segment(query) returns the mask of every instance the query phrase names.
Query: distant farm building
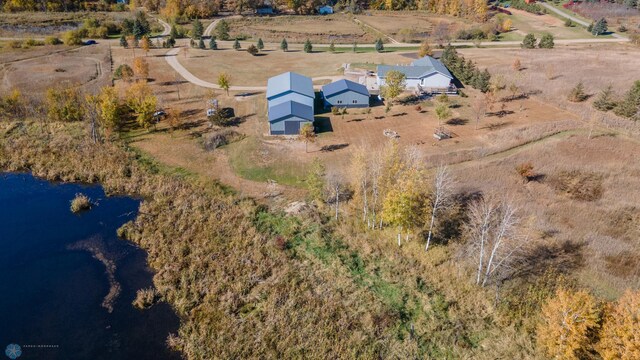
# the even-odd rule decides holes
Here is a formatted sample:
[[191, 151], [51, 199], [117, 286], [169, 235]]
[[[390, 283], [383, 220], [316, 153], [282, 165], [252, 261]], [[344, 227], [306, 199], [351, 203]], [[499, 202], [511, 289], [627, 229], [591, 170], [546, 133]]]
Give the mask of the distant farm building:
[[322, 95], [325, 107], [335, 107], [354, 108], [367, 107], [369, 106], [370, 96], [366, 86], [344, 79], [322, 86]]
[[290, 71], [273, 77], [268, 80], [266, 97], [268, 102], [268, 115], [270, 127], [270, 134], [275, 135], [294, 135], [298, 134], [302, 125], [306, 123], [312, 123], [314, 119], [314, 109], [315, 93], [313, 87], [312, 79]]
[[407, 89], [410, 90], [424, 92], [448, 92], [452, 91], [452, 81], [454, 78], [446, 67], [440, 61], [429, 56], [413, 61], [410, 65], [378, 65], [377, 70], [377, 77], [376, 81], [378, 86], [384, 86], [386, 76], [389, 71], [399, 71], [405, 75]]
[[326, 6], [323, 6], [318, 9], [318, 13], [322, 15], [333, 14], [333, 7], [328, 5], [324, 5]]
[[259, 15], [271, 15], [275, 14], [275, 12], [272, 6], [268, 5], [264, 5], [256, 8], [256, 14]]

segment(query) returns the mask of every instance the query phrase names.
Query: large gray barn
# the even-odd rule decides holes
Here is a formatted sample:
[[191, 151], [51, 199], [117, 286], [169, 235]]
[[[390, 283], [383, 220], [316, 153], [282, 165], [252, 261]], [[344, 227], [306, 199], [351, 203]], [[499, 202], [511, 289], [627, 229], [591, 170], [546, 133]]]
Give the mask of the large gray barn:
[[322, 94], [324, 101], [324, 105], [326, 108], [333, 107], [356, 108], [369, 107], [370, 96], [366, 86], [347, 80], [344, 79], [322, 86]]
[[268, 79], [268, 83], [266, 96], [268, 101], [268, 115], [271, 135], [294, 135], [298, 134], [302, 125], [306, 123], [313, 123], [314, 119], [314, 108], [315, 94], [311, 78], [292, 72], [287, 72]]

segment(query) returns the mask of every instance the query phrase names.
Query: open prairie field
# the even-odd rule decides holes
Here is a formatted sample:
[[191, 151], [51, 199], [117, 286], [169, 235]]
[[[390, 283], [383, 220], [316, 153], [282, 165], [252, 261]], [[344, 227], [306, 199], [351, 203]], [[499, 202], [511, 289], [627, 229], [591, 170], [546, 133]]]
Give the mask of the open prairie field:
[[[640, 273], [637, 266], [640, 254], [640, 193], [632, 190], [640, 188], [640, 164], [633, 155], [640, 153], [640, 141], [606, 132], [596, 132], [590, 140], [588, 129], [563, 134], [517, 149], [502, 156], [492, 157], [454, 167], [461, 175], [473, 171], [473, 177], [460, 176], [461, 186], [469, 191], [495, 191], [506, 194], [517, 202], [538, 233], [531, 235], [530, 245], [540, 248], [540, 259], [546, 258], [546, 266], [575, 271], [581, 284], [594, 290], [600, 295], [607, 298], [616, 298], [627, 288], [640, 286]], [[537, 180], [524, 183], [515, 170], [518, 164], [529, 163], [534, 166]]]
[[65, 82], [71, 85], [81, 85], [91, 89], [96, 89], [111, 83], [111, 66], [108, 47], [104, 45], [94, 45], [85, 47], [73, 48], [65, 46], [40, 46], [28, 49], [12, 49], [2, 53], [3, 57], [0, 61], [0, 89], [6, 91], [17, 89], [26, 94], [36, 94], [43, 93], [46, 89]]
[[238, 37], [246, 37], [256, 40], [261, 37], [265, 42], [279, 42], [285, 37], [289, 43], [302, 43], [308, 39], [316, 43], [328, 43], [332, 42], [339, 43], [374, 43], [376, 36], [354, 22], [349, 16], [342, 14], [334, 14], [323, 16], [296, 16], [292, 15], [272, 17], [245, 17], [241, 19], [229, 19], [231, 38]]
[[116, 22], [132, 16], [130, 12], [30, 12], [4, 13], [0, 13], [0, 37], [40, 37], [52, 35], [58, 36], [66, 31], [75, 29], [79, 27], [85, 19], [93, 18], [102, 21], [112, 21]]
[[431, 14], [420, 11], [398, 11], [394, 12], [382, 11], [372, 11], [366, 15], [358, 15], [357, 19], [400, 42], [419, 42], [425, 39], [432, 39], [434, 36], [434, 30], [437, 28], [446, 35], [451, 37], [458, 31], [476, 25], [481, 25], [471, 21], [459, 18]]
[[522, 40], [526, 34], [531, 33], [535, 34], [538, 39], [545, 33], [550, 33], [557, 39], [579, 39], [593, 37], [584, 28], [578, 25], [571, 27], [566, 27], [563, 20], [557, 17], [550, 15], [536, 15], [525, 11], [510, 8], [511, 15], [500, 15], [512, 20], [513, 26], [513, 30], [509, 33], [505, 34], [509, 40]]
[[[601, 90], [611, 84], [618, 96], [622, 96], [636, 80], [640, 80], [637, 70], [640, 65], [640, 49], [629, 45], [594, 44], [581, 46], [561, 47], [549, 50], [537, 49], [533, 50], [511, 49], [498, 52], [487, 49], [463, 49], [459, 50], [464, 56], [475, 61], [482, 67], [487, 67], [492, 74], [502, 74], [507, 84], [516, 83], [524, 92], [535, 93], [538, 98], [566, 109], [577, 114], [585, 121], [593, 120], [594, 117], [607, 123], [621, 123], [613, 118], [610, 113], [603, 113], [593, 109], [592, 103]], [[568, 94], [579, 82], [583, 82], [589, 99], [581, 103], [572, 103], [567, 100]], [[511, 65], [516, 58], [520, 59], [523, 67], [521, 71], [512, 70]], [[640, 131], [640, 123], [627, 122], [625, 127], [636, 132]]]

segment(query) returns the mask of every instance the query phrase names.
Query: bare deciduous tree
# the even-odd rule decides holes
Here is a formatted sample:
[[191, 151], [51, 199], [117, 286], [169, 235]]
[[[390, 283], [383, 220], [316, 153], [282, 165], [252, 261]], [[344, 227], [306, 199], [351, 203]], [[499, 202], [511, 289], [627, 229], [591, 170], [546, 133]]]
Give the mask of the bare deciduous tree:
[[488, 100], [481, 98], [477, 98], [473, 103], [471, 108], [473, 116], [476, 122], [475, 128], [476, 130], [479, 128], [479, 124], [482, 119], [486, 116]]
[[433, 191], [429, 200], [429, 204], [431, 208], [431, 215], [427, 240], [425, 248], [425, 251], [428, 251], [432, 236], [432, 232], [438, 210], [447, 205], [450, 200], [455, 184], [455, 180], [448, 170], [446, 166], [440, 165], [437, 170], [434, 178]]
[[513, 268], [524, 242], [524, 238], [517, 233], [517, 227], [519, 220], [516, 214], [517, 210], [514, 205], [505, 200], [499, 202], [491, 198], [482, 198], [471, 204], [469, 211], [469, 217], [467, 228], [471, 243], [471, 254], [477, 259], [476, 285], [485, 286], [498, 276], [505, 278]]
[[344, 179], [341, 173], [333, 171], [327, 174], [326, 184], [328, 191], [328, 199], [327, 203], [333, 203], [335, 211], [335, 220], [338, 220], [339, 214], [339, 208], [341, 199], [346, 193], [344, 183]]

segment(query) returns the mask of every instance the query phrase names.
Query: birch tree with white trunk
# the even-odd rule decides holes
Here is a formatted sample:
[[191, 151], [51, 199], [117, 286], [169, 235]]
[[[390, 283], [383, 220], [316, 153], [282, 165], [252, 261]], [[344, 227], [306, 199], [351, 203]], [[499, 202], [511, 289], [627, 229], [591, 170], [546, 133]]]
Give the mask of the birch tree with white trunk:
[[446, 166], [442, 165], [437, 168], [433, 184], [433, 190], [429, 200], [429, 203], [431, 210], [427, 240], [425, 247], [425, 251], [428, 251], [432, 237], [434, 224], [436, 219], [437, 213], [449, 203], [451, 199], [455, 185], [455, 180]]
[[506, 277], [516, 263], [521, 254], [521, 250], [527, 239], [517, 232], [520, 220], [517, 215], [517, 208], [511, 203], [505, 200], [499, 201], [483, 198], [472, 203], [469, 209], [469, 219], [467, 223], [467, 232], [470, 238], [471, 254], [477, 260], [476, 279], [476, 284], [484, 287], [499, 276]]

